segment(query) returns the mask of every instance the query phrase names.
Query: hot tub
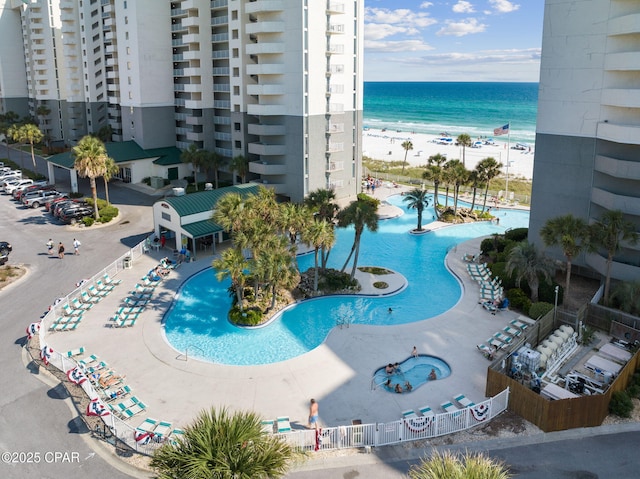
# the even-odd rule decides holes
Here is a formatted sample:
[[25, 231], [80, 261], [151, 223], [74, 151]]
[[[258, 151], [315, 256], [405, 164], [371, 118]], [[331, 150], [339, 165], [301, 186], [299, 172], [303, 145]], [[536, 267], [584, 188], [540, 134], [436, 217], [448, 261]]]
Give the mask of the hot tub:
[[[373, 379], [374, 388], [379, 388], [389, 392], [396, 393], [395, 388], [397, 384], [400, 384], [403, 393], [411, 392], [426, 383], [432, 380], [428, 378], [434, 369], [437, 380], [447, 377], [451, 374], [451, 370], [449, 366], [445, 361], [438, 357], [422, 354], [415, 357], [411, 356], [400, 363], [398, 369], [389, 375], [386, 371], [386, 365], [379, 368], [374, 372]], [[412, 386], [409, 390], [406, 386], [407, 382]]]

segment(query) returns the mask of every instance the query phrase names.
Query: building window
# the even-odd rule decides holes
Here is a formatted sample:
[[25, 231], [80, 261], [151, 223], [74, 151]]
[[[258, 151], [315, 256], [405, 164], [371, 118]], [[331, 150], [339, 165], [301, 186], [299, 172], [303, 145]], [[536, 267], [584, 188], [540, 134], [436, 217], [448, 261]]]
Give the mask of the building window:
[[242, 147], [242, 142], [240, 140], [236, 140], [235, 143], [235, 148], [237, 149], [241, 149]]
[[233, 29], [232, 32], [232, 39], [237, 39], [239, 38], [239, 34], [237, 29]]
[[241, 124], [237, 122], [235, 122], [234, 125], [234, 130], [239, 132], [240, 130], [241, 132]]
[[233, 89], [233, 94], [237, 96], [240, 95], [240, 90], [239, 86], [234, 86]]
[[129, 55], [131, 54], [131, 50], [129, 46], [127, 46], [126, 49], [126, 54]]
[[128, 25], [128, 16], [126, 16], [125, 15], [124, 20], [125, 25]]
[[233, 77], [239, 77], [239, 69], [238, 67], [234, 67], [233, 70]]
[[171, 215], [168, 213], [164, 213], [164, 211], [161, 215], [163, 220], [170, 222], [171, 222]]
[[239, 56], [239, 49], [237, 48], [233, 48], [232, 50], [232, 54], [233, 58], [238, 58]]
[[129, 31], [125, 32], [125, 39], [128, 40], [129, 40], [129, 32], [127, 32]]
[[238, 20], [238, 12], [237, 10], [233, 10], [232, 13], [232, 20]]

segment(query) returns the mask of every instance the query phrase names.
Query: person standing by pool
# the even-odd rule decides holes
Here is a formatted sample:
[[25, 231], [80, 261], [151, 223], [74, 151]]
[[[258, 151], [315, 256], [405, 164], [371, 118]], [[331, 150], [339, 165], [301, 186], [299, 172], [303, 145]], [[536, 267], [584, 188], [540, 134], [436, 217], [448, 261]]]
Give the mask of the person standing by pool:
[[414, 346], [412, 351], [411, 354], [412, 356], [416, 358], [418, 357], [418, 353], [417, 348], [418, 347]]
[[311, 399], [310, 402], [308, 428], [311, 429], [312, 427], [317, 430], [319, 426], [318, 423], [318, 415], [319, 407], [317, 402], [315, 399]]

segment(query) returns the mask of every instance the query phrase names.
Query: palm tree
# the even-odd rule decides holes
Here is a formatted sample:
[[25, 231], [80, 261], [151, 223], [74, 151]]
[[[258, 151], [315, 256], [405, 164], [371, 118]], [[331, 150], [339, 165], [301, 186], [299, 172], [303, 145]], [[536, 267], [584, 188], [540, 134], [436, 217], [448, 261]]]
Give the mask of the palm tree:
[[486, 208], [486, 204], [488, 192], [490, 185], [491, 180], [500, 175], [503, 164], [497, 161], [492, 157], [488, 157], [478, 162], [477, 169], [479, 173], [480, 181], [485, 184], [484, 200], [483, 205], [482, 212], [484, 212]]
[[469, 174], [469, 183], [473, 189], [472, 202], [470, 209], [470, 212], [473, 213], [475, 207], [475, 203], [477, 194], [477, 189], [483, 186], [483, 184], [479, 170], [477, 168], [470, 171]]
[[110, 180], [115, 174], [119, 172], [119, 168], [113, 159], [107, 156], [105, 163], [105, 168], [103, 176], [104, 183], [105, 189], [105, 198], [107, 203], [110, 204], [108, 184]]
[[420, 463], [412, 466], [408, 473], [409, 479], [508, 479], [512, 477], [505, 465], [501, 462], [495, 460], [481, 453], [473, 453], [467, 452], [462, 456], [458, 456], [451, 452], [447, 451], [442, 453], [436, 452], [429, 458], [425, 458], [421, 459]]
[[219, 169], [223, 166], [226, 161], [226, 159], [215, 151], [207, 152], [205, 158], [205, 168], [211, 168], [214, 172], [214, 183], [215, 189], [219, 189]]
[[417, 212], [417, 231], [423, 231], [422, 224], [422, 218], [424, 209], [429, 206], [429, 199], [426, 190], [416, 188], [405, 193], [403, 198], [403, 202], [407, 202], [410, 209], [415, 209]]
[[181, 156], [182, 162], [187, 163], [191, 163], [193, 169], [195, 186], [196, 192], [198, 189], [198, 184], [197, 173], [201, 165], [206, 162], [207, 153], [202, 150], [198, 149], [195, 144], [191, 144], [188, 149], [182, 151]]
[[358, 196], [358, 200], [354, 201], [338, 214], [338, 226], [345, 227], [353, 224], [355, 232], [354, 241], [348, 257], [341, 271], [344, 272], [353, 255], [353, 267], [350, 275], [352, 279], [354, 278], [358, 260], [361, 238], [365, 227], [372, 232], [377, 231], [378, 225], [378, 221], [377, 210], [379, 201], [362, 194]]
[[26, 124], [19, 127], [18, 132], [18, 141], [22, 143], [28, 143], [30, 146], [32, 161], [35, 170], [36, 166], [34, 148], [34, 144], [41, 142], [44, 136], [40, 129], [34, 124]]
[[261, 250], [260, 254], [256, 259], [257, 264], [262, 274], [264, 281], [269, 287], [271, 294], [271, 304], [270, 309], [275, 308], [278, 290], [284, 288], [291, 288], [297, 284], [299, 278], [297, 268], [291, 255], [288, 246], [288, 242], [283, 236], [274, 236], [269, 243], [269, 247]]
[[246, 183], [246, 176], [248, 172], [248, 160], [245, 156], [241, 155], [236, 155], [231, 161], [229, 166], [241, 179], [241, 183]]
[[335, 230], [332, 224], [325, 221], [312, 221], [302, 232], [302, 241], [313, 246], [314, 250], [315, 269], [314, 274], [314, 291], [318, 291], [319, 264], [318, 255], [320, 250], [331, 249], [335, 243]]
[[588, 225], [583, 219], [575, 217], [571, 214], [552, 218], [547, 221], [540, 231], [540, 235], [546, 246], [560, 246], [565, 256], [567, 265], [566, 270], [566, 275], [564, 297], [568, 298], [570, 293], [570, 287], [572, 264], [573, 259], [584, 249], [588, 247], [589, 235]]
[[244, 308], [243, 302], [244, 298], [244, 289], [246, 281], [245, 269], [246, 271], [249, 265], [239, 248], [232, 247], [227, 249], [222, 253], [221, 257], [213, 261], [212, 265], [217, 271], [216, 276], [219, 282], [229, 277], [231, 280], [231, 289], [235, 292], [237, 305], [241, 312]]
[[222, 227], [226, 231], [232, 233], [239, 230], [243, 221], [246, 217], [245, 205], [244, 200], [239, 193], [230, 192], [221, 197], [216, 204], [212, 216], [213, 221]]
[[622, 246], [622, 241], [627, 242], [633, 245], [638, 242], [638, 234], [635, 226], [632, 222], [625, 220], [622, 211], [618, 210], [610, 210], [602, 214], [599, 220], [590, 226], [590, 233], [591, 241], [594, 246], [603, 248], [607, 251], [606, 273], [604, 297], [604, 303], [608, 305], [611, 274], [611, 267], [615, 254], [619, 252]]
[[[20, 136], [19, 131], [20, 126], [14, 123], [8, 126], [6, 132], [7, 152], [11, 151], [9, 150], [9, 140], [17, 142]], [[21, 165], [23, 169], [24, 167], [23, 158], [21, 154]], [[9, 154], [8, 155], [8, 159], [10, 159]]]
[[106, 143], [111, 141], [113, 133], [113, 129], [110, 125], [106, 125], [101, 127], [95, 135], [96, 136], [101, 140]]
[[457, 213], [457, 207], [460, 187], [468, 181], [469, 171], [464, 167], [463, 163], [458, 160], [452, 160], [447, 163], [447, 169], [448, 177], [449, 181], [453, 184], [454, 188], [454, 215], [458, 214]]
[[[335, 220], [340, 208], [335, 202], [335, 191], [322, 188], [309, 193], [304, 200], [304, 204], [315, 214], [317, 220], [328, 222], [333, 229]], [[321, 246], [321, 271], [325, 270], [332, 247]]]
[[404, 173], [408, 151], [413, 150], [413, 145], [411, 141], [409, 140], [405, 140], [401, 145], [402, 147], [405, 151], [404, 159], [402, 169], [402, 174], [401, 172], [402, 176]]
[[202, 411], [193, 423], [185, 428], [183, 437], [172, 441], [168, 441], [155, 451], [150, 464], [161, 479], [187, 478], [211, 478], [228, 479], [247, 478], [266, 479], [284, 477], [297, 454], [287, 442], [273, 435], [262, 433], [261, 417], [252, 412], [240, 412], [232, 414], [225, 409], [218, 410], [212, 409], [208, 411]]
[[439, 203], [438, 198], [438, 191], [439, 185], [442, 180], [444, 175], [443, 166], [447, 161], [445, 156], [438, 153], [438, 154], [430, 156], [428, 159], [428, 164], [425, 172], [423, 172], [423, 178], [433, 182], [434, 184], [434, 206], [437, 218], [439, 216], [439, 212], [438, 207]]
[[555, 272], [555, 265], [549, 258], [539, 253], [534, 244], [526, 242], [518, 243], [509, 253], [506, 265], [507, 275], [516, 274], [516, 284], [519, 289], [522, 279], [527, 282], [531, 290], [531, 299], [533, 303], [538, 302], [539, 276], [543, 276], [546, 281], [550, 281], [553, 273]]
[[105, 145], [102, 141], [95, 137], [87, 135], [81, 139], [73, 149], [71, 154], [74, 159], [74, 166], [79, 176], [89, 178], [92, 192], [94, 207], [94, 216], [97, 221], [99, 218], [96, 182], [97, 177], [104, 176], [108, 157]]
[[463, 150], [462, 152], [463, 154], [463, 158], [462, 163], [466, 168], [466, 163], [465, 159], [466, 153], [466, 147], [469, 147], [473, 145], [470, 135], [463, 133], [464, 134], [460, 134], [457, 138], [457, 143], [462, 146]]

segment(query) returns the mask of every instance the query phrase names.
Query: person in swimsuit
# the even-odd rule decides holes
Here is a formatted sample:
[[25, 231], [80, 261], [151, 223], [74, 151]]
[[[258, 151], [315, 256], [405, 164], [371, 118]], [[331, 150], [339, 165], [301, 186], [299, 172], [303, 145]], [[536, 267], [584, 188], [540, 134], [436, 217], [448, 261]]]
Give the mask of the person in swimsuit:
[[308, 428], [311, 429], [312, 427], [317, 430], [319, 428], [318, 419], [318, 411], [319, 409], [317, 401], [315, 399], [311, 399], [310, 402], [309, 417], [309, 421]]

